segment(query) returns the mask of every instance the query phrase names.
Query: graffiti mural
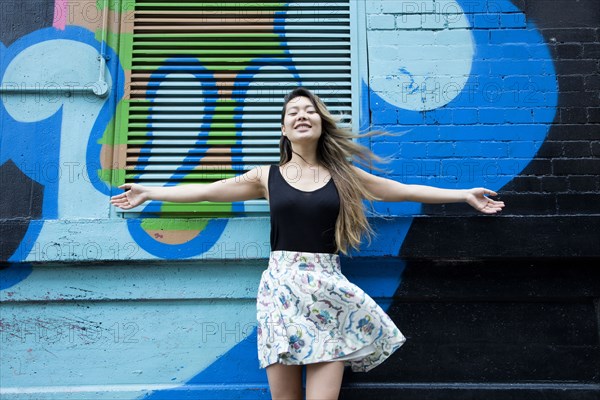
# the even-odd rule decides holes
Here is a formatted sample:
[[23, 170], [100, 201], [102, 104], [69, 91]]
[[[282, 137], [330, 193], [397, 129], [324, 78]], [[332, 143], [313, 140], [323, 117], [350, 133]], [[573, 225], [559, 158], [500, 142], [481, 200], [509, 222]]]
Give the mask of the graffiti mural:
[[[155, 154], [144, 148], [135, 156], [143, 162], [128, 170], [126, 162], [128, 139], [120, 125], [124, 109], [131, 106], [132, 54], [122, 51], [134, 33], [131, 15], [135, 1], [4, 1], [0, 34], [0, 184], [0, 273], [1, 393], [3, 398], [112, 399], [269, 398], [265, 373], [257, 368], [254, 295], [268, 252], [268, 218], [230, 217], [245, 204], [224, 204], [227, 218], [153, 218], [153, 214], [171, 210], [169, 205], [153, 201], [141, 213], [123, 216], [111, 209], [108, 199], [126, 179], [144, 173]], [[360, 73], [362, 126], [391, 132], [365, 142], [376, 153], [390, 160], [379, 173], [407, 183], [453, 188], [480, 186], [511, 193], [559, 140], [560, 124], [598, 123], [598, 99], [587, 95], [590, 104], [564, 105], [569, 96], [563, 74], [573, 76], [576, 63], [561, 62], [562, 52], [575, 52], [576, 35], [557, 54], [557, 41], [570, 30], [544, 31], [563, 27], [531, 1], [528, 8], [521, 2], [444, 0], [403, 1], [369, 0], [354, 8], [352, 18], [362, 20], [356, 43], [369, 55]], [[445, 256], [436, 246], [442, 242], [454, 258], [476, 258], [493, 252], [490, 244], [468, 245], [471, 226], [485, 229], [484, 218], [457, 219], [466, 209], [440, 206], [376, 203], [370, 212], [377, 237], [360, 252], [343, 260], [346, 274], [380, 303], [400, 325], [422, 309], [403, 306], [406, 288], [420, 294], [413, 278], [418, 265], [411, 257]], [[246, 99], [260, 89], [261, 74], [276, 71], [289, 82], [304, 83], [297, 69], [298, 58], [286, 49], [290, 34], [285, 28], [295, 23], [288, 3], [280, 2], [265, 16], [281, 46], [255, 55], [237, 69], [221, 75], [204, 66], [202, 57], [197, 57], [193, 74], [167, 56], [156, 69], [146, 72], [154, 81], [144, 93], [150, 97], [168, 95], [171, 80], [184, 75], [203, 91], [203, 79], [222, 89], [209, 94], [215, 99], [201, 128], [210, 130], [215, 114], [239, 135], [246, 127], [242, 120], [253, 113]], [[583, 69], [580, 88], [597, 92], [597, 35], [590, 33], [577, 58]], [[583, 166], [574, 162], [545, 173], [565, 185], [564, 195], [580, 189], [593, 201], [592, 191], [599, 190], [596, 172], [592, 184], [565, 180], [568, 173], [584, 176]], [[177, 185], [200, 168], [197, 163], [208, 154], [189, 152], [166, 181]], [[164, 123], [150, 118], [142, 123], [140, 143], [151, 147]], [[402, 378], [387, 370], [363, 377], [349, 375], [349, 381], [396, 382]], [[589, 166], [597, 172], [598, 145], [588, 145]], [[456, 236], [438, 238], [446, 222], [456, 228]], [[584, 1], [573, 15], [574, 21], [594, 6]], [[395, 370], [402, 370], [402, 353], [390, 359]], [[407, 345], [411, 366], [421, 362]], [[223, 163], [233, 164], [238, 155], [232, 150]], [[584, 118], [578, 121], [577, 108], [586, 109]], [[160, 105], [149, 105], [150, 111], [163, 112]], [[102, 78], [111, 91], [102, 93]], [[214, 138], [193, 138], [201, 144]], [[232, 81], [236, 90], [224, 89]]]
[[[370, 30], [368, 41], [373, 41], [369, 80], [364, 82], [370, 91], [371, 107], [374, 111], [373, 126], [400, 133], [396, 138], [384, 137], [374, 139], [371, 146], [380, 154], [394, 157], [387, 174], [408, 183], [427, 183], [448, 187], [484, 185], [499, 189], [527, 165], [543, 141], [555, 113], [556, 85], [550, 56], [533, 25], [528, 30], [523, 12], [509, 3], [495, 2], [502, 7], [495, 13], [484, 13], [486, 7], [470, 4], [465, 12], [457, 2], [446, 2], [442, 8], [432, 2], [423, 5], [423, 10], [434, 10], [430, 18], [408, 2], [399, 2], [393, 7], [390, 2], [374, 3], [374, 11], [398, 14], [393, 30]], [[240, 235], [234, 224], [213, 220], [206, 221], [155, 219], [132, 219], [127, 222], [128, 232], [116, 235], [120, 242], [135, 242], [140, 248], [135, 258], [185, 258], [199, 256], [219, 243], [219, 238], [225, 231], [228, 241]], [[85, 186], [95, 188], [96, 197], [83, 200], [88, 204], [102, 204], [102, 196], [110, 193], [111, 174], [121, 176], [123, 169], [118, 158], [112, 163], [111, 155], [123, 144], [114, 143], [112, 123], [123, 93], [123, 87], [116, 84], [113, 96], [104, 101], [91, 101], [105, 107], [89, 130], [84, 171], [77, 171], [77, 157], [64, 150], [62, 159], [44, 161], [41, 173], [48, 175], [60, 173], [64, 191], [70, 191], [70, 186], [81, 188], [72, 176], [78, 174], [86, 178]], [[378, 205], [375, 211], [387, 215], [411, 215], [420, 213], [417, 205], [399, 204], [395, 205]], [[240, 74], [244, 82], [274, 62], [265, 56], [262, 61], [255, 59]], [[27, 70], [14, 61], [8, 66], [10, 51], [5, 59], [8, 68], [4, 78], [18, 81]], [[66, 208], [60, 219], [81, 213], [73, 209], [82, 204], [75, 200], [63, 205], [55, 199], [57, 206]], [[388, 252], [389, 244], [379, 241], [367, 251], [382, 254], [396, 254], [398, 247]], [[11, 261], [36, 261], [35, 257], [22, 250]], [[84, 35], [71, 29], [53, 29], [59, 36]], [[33, 49], [15, 51], [23, 61], [33, 57]], [[82, 254], [61, 252], [62, 260], [83, 258]], [[165, 205], [149, 204], [146, 212], [159, 212]], [[117, 84], [125, 79], [121, 70], [113, 66]], [[124, 222], [117, 219], [110, 222], [113, 233]], [[187, 164], [182, 164], [174, 179], [185, 174]], [[510, 50], [511, 63], [493, 61], [505, 57]], [[415, 18], [424, 20], [419, 31], [414, 28]], [[497, 30], [480, 16], [497, 21]], [[105, 251], [98, 259], [108, 259], [111, 252]], [[252, 92], [251, 78], [248, 88], [240, 86], [242, 91]], [[48, 190], [47, 196], [56, 195], [58, 189]], [[107, 212], [99, 208], [91, 217]], [[69, 144], [70, 152], [82, 151]], [[42, 46], [34, 46], [35, 51], [43, 52]], [[122, 29], [121, 35], [129, 35], [128, 29]], [[21, 240], [32, 246], [35, 240]], [[31, 76], [43, 81], [47, 76]], [[160, 94], [160, 81], [158, 88], [150, 90]], [[239, 115], [231, 114], [233, 124]], [[237, 79], [235, 74], [222, 79]], [[11, 77], [11, 70], [20, 71]], [[372, 13], [367, 18], [381, 15]], [[56, 218], [56, 213], [45, 218]], [[56, 236], [56, 230], [47, 235]], [[224, 90], [223, 96], [232, 95]], [[534, 76], [533, 71], [543, 72]]]

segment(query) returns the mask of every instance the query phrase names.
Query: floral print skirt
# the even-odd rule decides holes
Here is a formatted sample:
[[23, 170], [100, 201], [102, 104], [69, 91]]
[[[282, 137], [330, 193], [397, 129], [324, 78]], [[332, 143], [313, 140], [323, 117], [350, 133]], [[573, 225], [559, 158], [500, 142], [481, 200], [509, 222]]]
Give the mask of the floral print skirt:
[[405, 342], [405, 338], [386, 313], [361, 289], [348, 281], [341, 272], [339, 255], [335, 254], [286, 251], [271, 251], [268, 268], [262, 274], [257, 300], [258, 338], [258, 356], [261, 369], [275, 363], [291, 365], [302, 365], [320, 362], [342, 360], [355, 371], [367, 371], [379, 365]]

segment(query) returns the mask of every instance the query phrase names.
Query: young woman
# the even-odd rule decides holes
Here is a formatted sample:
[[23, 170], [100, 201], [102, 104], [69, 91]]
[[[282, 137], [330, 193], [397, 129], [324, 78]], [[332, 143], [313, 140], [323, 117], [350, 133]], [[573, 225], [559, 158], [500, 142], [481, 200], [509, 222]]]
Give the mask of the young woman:
[[340, 272], [339, 251], [345, 254], [352, 248], [357, 249], [362, 239], [371, 233], [363, 208], [363, 199], [392, 202], [405, 201], [428, 203], [465, 202], [486, 215], [497, 213], [504, 207], [504, 203], [487, 198], [497, 194], [487, 189], [450, 190], [418, 185], [407, 185], [371, 174], [354, 166], [349, 159], [367, 162], [378, 158], [366, 148], [352, 141], [353, 135], [346, 130], [340, 129], [322, 101], [307, 89], [297, 88], [286, 96], [281, 118], [280, 165], [258, 167], [238, 177], [207, 184], [191, 184], [172, 187], [147, 187], [137, 184], [125, 184], [119, 187], [127, 191], [112, 198], [111, 203], [122, 209], [129, 209], [150, 200], [177, 202], [229, 202], [266, 198], [269, 202], [271, 217], [271, 252], [268, 267], [262, 275], [257, 301], [259, 359], [261, 368], [266, 368], [272, 399], [301, 399], [303, 395], [302, 382], [302, 366], [306, 366], [306, 399], [338, 399], [345, 364], [356, 371], [368, 371], [382, 362], [405, 342], [405, 338], [384, 311], [358, 287], [350, 283]]

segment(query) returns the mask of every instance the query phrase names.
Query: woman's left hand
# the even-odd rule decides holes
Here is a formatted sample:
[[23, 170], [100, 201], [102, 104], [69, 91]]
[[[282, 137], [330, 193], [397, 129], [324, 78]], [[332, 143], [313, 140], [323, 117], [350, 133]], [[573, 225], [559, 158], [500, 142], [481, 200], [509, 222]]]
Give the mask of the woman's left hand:
[[467, 190], [467, 195], [466, 202], [474, 208], [479, 211], [485, 214], [494, 214], [500, 212], [505, 206], [504, 202], [500, 201], [495, 201], [486, 196], [497, 196], [497, 193], [491, 190], [483, 188], [474, 188]]

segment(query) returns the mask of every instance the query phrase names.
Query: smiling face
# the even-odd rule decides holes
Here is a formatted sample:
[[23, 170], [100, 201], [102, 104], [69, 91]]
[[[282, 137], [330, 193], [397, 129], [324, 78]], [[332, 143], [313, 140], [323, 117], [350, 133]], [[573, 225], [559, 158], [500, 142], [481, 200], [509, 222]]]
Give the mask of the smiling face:
[[322, 129], [322, 123], [321, 118], [312, 102], [306, 97], [300, 96], [292, 99], [287, 103], [282, 124], [282, 134], [288, 138], [292, 143], [302, 141], [311, 140], [318, 140], [321, 135]]

